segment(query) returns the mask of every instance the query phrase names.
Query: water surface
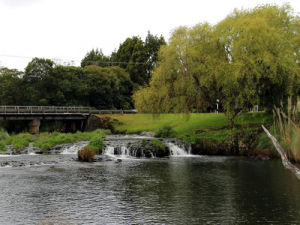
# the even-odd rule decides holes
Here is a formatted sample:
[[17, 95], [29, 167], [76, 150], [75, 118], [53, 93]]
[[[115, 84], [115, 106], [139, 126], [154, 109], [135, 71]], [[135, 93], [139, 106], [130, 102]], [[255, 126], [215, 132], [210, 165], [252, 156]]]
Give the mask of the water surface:
[[[11, 160], [23, 162], [26, 166], [0, 168], [0, 224], [143, 224], [238, 224], [243, 223], [297, 224], [300, 220], [300, 181], [289, 171], [284, 169], [280, 160], [264, 161], [258, 161], [235, 157], [215, 157], [211, 156], [193, 157], [179, 157], [144, 159], [126, 158], [120, 164], [113, 161], [106, 161], [94, 163], [82, 163], [74, 161], [75, 155], [24, 155], [12, 157], [0, 157], [0, 162]], [[41, 162], [40, 165], [32, 163], [31, 167], [29, 162]]]

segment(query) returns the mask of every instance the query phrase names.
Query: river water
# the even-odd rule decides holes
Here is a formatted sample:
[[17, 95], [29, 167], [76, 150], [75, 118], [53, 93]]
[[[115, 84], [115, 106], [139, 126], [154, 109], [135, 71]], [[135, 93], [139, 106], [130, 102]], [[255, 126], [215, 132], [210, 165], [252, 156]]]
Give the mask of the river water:
[[[0, 168], [0, 224], [238, 224], [242, 223], [257, 224], [296, 224], [300, 222], [300, 181], [289, 171], [284, 169], [280, 160], [258, 161], [239, 157], [207, 156], [195, 156], [189, 155], [164, 158], [143, 158], [125, 157], [120, 163], [105, 156], [103, 161], [91, 163], [82, 163], [75, 161], [76, 154], [42, 155], [29, 154], [16, 156], [0, 156], [0, 162], [4, 166]], [[13, 162], [6, 166], [2, 162]], [[11, 168], [12, 163], [17, 166]]]

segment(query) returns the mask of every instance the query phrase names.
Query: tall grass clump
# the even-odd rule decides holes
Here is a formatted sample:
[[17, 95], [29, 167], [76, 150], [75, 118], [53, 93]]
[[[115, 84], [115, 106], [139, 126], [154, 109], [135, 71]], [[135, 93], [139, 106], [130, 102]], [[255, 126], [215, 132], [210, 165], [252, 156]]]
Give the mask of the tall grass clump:
[[5, 131], [2, 127], [0, 130], [0, 140], [3, 141], [7, 140], [10, 136], [9, 135], [7, 132], [8, 131]]
[[154, 146], [158, 147], [163, 150], [165, 151], [166, 149], [163, 143], [162, 142], [162, 141], [156, 139], [152, 139], [151, 142]]
[[286, 111], [281, 108], [277, 108], [273, 110], [273, 118], [274, 122], [273, 125], [274, 131], [274, 135], [277, 139], [286, 153], [289, 159], [293, 159], [297, 162], [300, 162], [300, 119], [299, 115], [300, 109], [300, 100], [298, 96], [297, 100], [297, 104], [293, 106], [291, 96], [288, 99], [288, 105]]
[[25, 138], [21, 136], [23, 135], [19, 135], [15, 137], [14, 137], [11, 144], [14, 145], [12, 146], [16, 148], [16, 149], [24, 147], [28, 147], [29, 145], [29, 141]]
[[167, 138], [176, 137], [176, 133], [171, 126], [165, 126], [161, 128], [156, 131], [155, 136], [156, 137]]
[[4, 141], [0, 141], [0, 151], [6, 151], [6, 143], [5, 145]]
[[82, 149], [78, 151], [77, 156], [78, 154], [78, 159], [79, 161], [88, 162], [92, 162], [94, 157], [96, 154], [96, 152], [92, 149], [86, 146]]
[[102, 153], [102, 150], [104, 146], [104, 141], [101, 136], [95, 136], [88, 142], [90, 143], [86, 146], [94, 150], [96, 154], [98, 154]]

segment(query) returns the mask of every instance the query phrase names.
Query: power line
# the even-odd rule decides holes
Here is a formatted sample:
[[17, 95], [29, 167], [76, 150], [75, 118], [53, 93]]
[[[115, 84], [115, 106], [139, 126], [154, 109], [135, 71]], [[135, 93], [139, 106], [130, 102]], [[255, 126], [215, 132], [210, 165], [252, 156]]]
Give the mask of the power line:
[[[65, 62], [86, 62], [96, 64], [113, 64], [111, 65], [116, 64], [151, 64], [153, 63], [147, 62], [120, 62], [104, 61], [105, 62], [100, 61], [96, 61], [82, 60], [70, 60], [58, 59], [57, 60]], [[20, 56], [12, 55], [10, 55], [0, 54], [0, 56], [7, 57], [17, 58], [21, 58], [32, 59], [37, 57]], [[56, 60], [56, 59], [55, 58], [50, 60], [53, 60], [51, 61]]]

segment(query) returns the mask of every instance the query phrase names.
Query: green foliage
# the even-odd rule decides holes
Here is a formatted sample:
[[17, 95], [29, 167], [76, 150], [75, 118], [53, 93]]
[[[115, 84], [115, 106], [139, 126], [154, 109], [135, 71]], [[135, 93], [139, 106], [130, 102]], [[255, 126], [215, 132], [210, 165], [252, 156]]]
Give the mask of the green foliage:
[[201, 142], [201, 141], [198, 137], [192, 136], [191, 137], [187, 137], [185, 140], [194, 145], [202, 143]]
[[0, 151], [6, 151], [6, 143], [5, 145], [4, 141], [0, 141]]
[[100, 154], [101, 151], [102, 153], [102, 149], [104, 145], [104, 141], [101, 136], [94, 136], [90, 141], [88, 145], [86, 146], [94, 150], [96, 154]]
[[41, 133], [39, 137], [37, 139], [33, 144], [34, 147], [39, 147], [46, 151], [50, 148], [56, 145], [58, 145], [64, 143], [72, 143], [87, 139], [91, 139], [94, 137], [105, 137], [105, 134], [103, 130], [98, 129], [93, 132], [82, 132], [84, 133], [79, 132], [79, 131], [74, 134], [68, 133], [62, 133], [54, 132], [51, 134], [45, 133]]
[[189, 112], [193, 109], [198, 108], [206, 109], [216, 107], [217, 99], [219, 106], [223, 109], [229, 126], [234, 126], [234, 119], [238, 113], [246, 111], [252, 106], [256, 104], [267, 106], [278, 105], [288, 94], [297, 93], [299, 86], [299, 80], [300, 68], [298, 64], [300, 54], [295, 54], [299, 46], [299, 39], [300, 18], [294, 15], [290, 6], [286, 4], [281, 7], [274, 5], [265, 5], [246, 10], [236, 10], [215, 26], [205, 23], [197, 24], [191, 28], [185, 27], [180, 27], [173, 30], [169, 44], [161, 47], [159, 54], [160, 64], [153, 74], [149, 86], [139, 90], [133, 96], [135, 106], [140, 112], [151, 113]]
[[83, 149], [79, 150], [77, 154], [78, 156], [79, 161], [88, 162], [92, 162], [94, 157], [96, 154], [94, 150], [88, 147], [84, 147]]
[[146, 144], [147, 142], [147, 140], [146, 139], [142, 139], [142, 144]]
[[14, 138], [11, 144], [17, 149], [23, 147], [28, 147], [29, 145], [29, 141], [28, 141], [24, 138], [20, 136], [18, 136]]
[[[119, 48], [112, 58], [112, 61], [119, 62], [131, 62], [128, 64], [120, 64], [119, 66], [127, 71], [130, 75], [131, 81], [138, 85], [148, 84], [153, 70], [156, 66], [156, 63], [158, 59], [158, 52], [161, 46], [166, 44], [164, 39], [161, 35], [160, 37], [152, 35], [149, 30], [147, 37], [144, 43], [140, 37], [134, 36], [131, 38], [127, 38], [124, 42], [120, 44]], [[140, 64], [144, 62], [146, 64]]]
[[156, 137], [166, 138], [175, 137], [176, 135], [176, 133], [171, 126], [164, 126], [164, 127], [157, 130], [155, 134]]
[[163, 143], [162, 142], [162, 141], [156, 139], [152, 139], [151, 142], [154, 146], [158, 147], [163, 150], [165, 151], [165, 147]]
[[5, 141], [6, 140], [10, 137], [8, 133], [2, 128], [0, 130], [0, 140], [4, 141], [3, 140]]
[[87, 53], [85, 57], [81, 62], [81, 67], [83, 67], [91, 65], [96, 65], [102, 67], [108, 67], [109, 65], [110, 57], [104, 55], [101, 48], [100, 51], [97, 47], [96, 50], [92, 49], [91, 51]]

